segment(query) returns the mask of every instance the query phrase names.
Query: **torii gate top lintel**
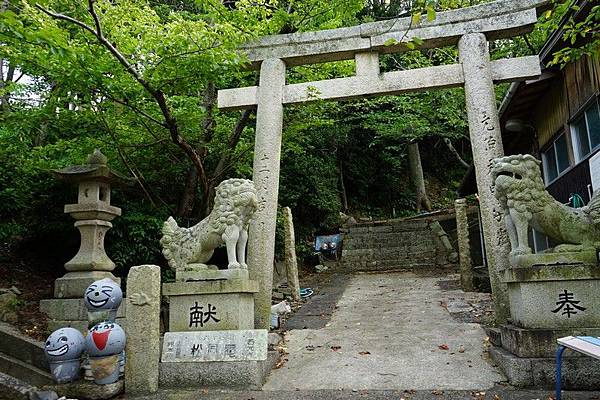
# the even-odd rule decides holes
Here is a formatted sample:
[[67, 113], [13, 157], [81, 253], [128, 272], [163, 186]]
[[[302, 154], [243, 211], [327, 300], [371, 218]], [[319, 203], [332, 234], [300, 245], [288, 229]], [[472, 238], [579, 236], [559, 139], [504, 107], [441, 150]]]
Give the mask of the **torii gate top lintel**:
[[[378, 54], [410, 50], [405, 44], [415, 38], [420, 38], [419, 48], [432, 48], [455, 44], [465, 35], [471, 33], [484, 33], [488, 40], [510, 37], [530, 31], [537, 20], [537, 9], [547, 4], [547, 0], [502, 0], [471, 7], [438, 13], [435, 20], [422, 22], [414, 27], [410, 26], [410, 17], [363, 24], [353, 27], [319, 31], [267, 36], [247, 44], [243, 48], [253, 66], [259, 67], [265, 59], [279, 59], [288, 66], [352, 59], [356, 60], [357, 76], [352, 77], [285, 85], [283, 95], [283, 104], [295, 104], [319, 100], [346, 100], [374, 95], [390, 95], [436, 88], [460, 87], [465, 81], [461, 64], [447, 65], [379, 74]], [[540, 75], [539, 59], [536, 55], [495, 61], [491, 63], [492, 78], [495, 83], [529, 79]], [[218, 107], [225, 110], [252, 108], [258, 104], [258, 86], [218, 90]]]
[[411, 17], [398, 18], [382, 21], [361, 24], [357, 26], [317, 31], [266, 36], [246, 44], [243, 48], [252, 64], [252, 68], [258, 68], [263, 60], [269, 58], [278, 58], [284, 60], [287, 66], [291, 66], [352, 59], [357, 52], [376, 51], [382, 53], [390, 53], [411, 50], [405, 44], [415, 38], [421, 39], [420, 48], [431, 48], [457, 44], [460, 37], [467, 33], [476, 32], [485, 33], [488, 40], [492, 40], [511, 37], [530, 31], [533, 25], [537, 20], [536, 9], [548, 4], [548, 0], [501, 0], [470, 7], [446, 11], [437, 13], [436, 18], [431, 21], [424, 20], [415, 26], [411, 26]]

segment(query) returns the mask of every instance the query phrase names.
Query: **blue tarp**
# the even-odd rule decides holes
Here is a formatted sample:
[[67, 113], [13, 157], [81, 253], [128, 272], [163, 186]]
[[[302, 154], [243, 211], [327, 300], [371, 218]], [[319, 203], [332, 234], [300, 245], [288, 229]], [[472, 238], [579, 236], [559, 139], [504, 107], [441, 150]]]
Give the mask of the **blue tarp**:
[[[340, 247], [342, 240], [342, 234], [336, 234], [334, 235], [320, 236], [316, 236], [315, 243], [314, 247], [315, 251], [331, 251], [335, 250]], [[326, 248], [322, 245], [326, 244]]]

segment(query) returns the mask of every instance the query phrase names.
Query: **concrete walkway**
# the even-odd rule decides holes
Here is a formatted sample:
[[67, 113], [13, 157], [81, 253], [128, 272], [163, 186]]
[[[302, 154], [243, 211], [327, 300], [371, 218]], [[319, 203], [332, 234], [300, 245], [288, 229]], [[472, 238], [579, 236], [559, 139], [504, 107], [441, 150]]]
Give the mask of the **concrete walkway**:
[[350, 390], [486, 390], [505, 379], [488, 361], [484, 352], [485, 334], [479, 324], [460, 322], [453, 318], [444, 306], [449, 300], [464, 295], [458, 290], [442, 290], [437, 282], [448, 277], [421, 277], [409, 272], [357, 275], [352, 278], [342, 296], [330, 322], [322, 329], [291, 330], [286, 334], [288, 360], [282, 368], [273, 371], [263, 389], [268, 391], [337, 389]]

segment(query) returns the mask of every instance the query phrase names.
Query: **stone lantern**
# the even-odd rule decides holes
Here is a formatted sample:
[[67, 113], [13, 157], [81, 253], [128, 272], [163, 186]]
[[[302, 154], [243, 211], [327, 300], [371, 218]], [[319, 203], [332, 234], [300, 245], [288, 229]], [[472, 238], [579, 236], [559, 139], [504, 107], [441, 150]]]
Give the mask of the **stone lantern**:
[[[108, 167], [106, 157], [97, 149], [89, 157], [86, 165], [78, 165], [52, 171], [54, 175], [67, 182], [78, 184], [78, 194], [77, 203], [65, 205], [64, 212], [72, 216], [76, 221], [74, 225], [78, 228], [81, 236], [80, 248], [76, 255], [65, 264], [66, 274], [54, 282], [54, 300], [43, 300], [40, 306], [42, 310], [47, 313], [51, 320], [51, 327], [55, 324], [62, 326], [71, 325], [82, 330], [87, 328], [85, 313], [81, 300], [87, 287], [95, 281], [108, 278], [120, 285], [120, 280], [113, 275], [111, 271], [115, 269], [115, 264], [107, 255], [104, 248], [104, 238], [107, 232], [112, 226], [111, 221], [121, 214], [121, 209], [110, 204], [111, 192], [111, 186], [129, 184], [132, 180], [116, 173]], [[75, 305], [77, 312], [70, 311]]]

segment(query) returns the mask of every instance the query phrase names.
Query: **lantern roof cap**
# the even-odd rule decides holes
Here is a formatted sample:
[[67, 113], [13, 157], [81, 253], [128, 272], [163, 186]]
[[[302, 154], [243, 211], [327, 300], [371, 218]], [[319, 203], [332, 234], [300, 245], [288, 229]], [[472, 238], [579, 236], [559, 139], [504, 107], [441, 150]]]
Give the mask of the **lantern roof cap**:
[[108, 159], [99, 149], [95, 149], [93, 153], [88, 156], [87, 163], [83, 165], [75, 165], [66, 167], [62, 169], [55, 169], [51, 171], [58, 178], [68, 182], [76, 183], [86, 181], [93, 181], [102, 182], [118, 186], [127, 186], [132, 184], [136, 180], [122, 175], [115, 171], [111, 170], [108, 166]]

